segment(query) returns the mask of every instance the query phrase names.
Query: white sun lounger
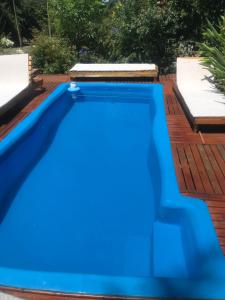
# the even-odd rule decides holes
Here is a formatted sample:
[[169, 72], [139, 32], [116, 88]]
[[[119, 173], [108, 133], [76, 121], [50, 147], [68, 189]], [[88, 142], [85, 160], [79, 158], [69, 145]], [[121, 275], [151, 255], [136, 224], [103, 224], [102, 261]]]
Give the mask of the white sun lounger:
[[0, 117], [14, 107], [19, 101], [28, 95], [30, 90], [29, 69], [29, 59], [28, 54], [18, 54], [14, 55], [4, 55], [0, 56]]
[[197, 130], [198, 125], [225, 125], [225, 95], [217, 90], [212, 81], [213, 80], [212, 75], [204, 65], [203, 67], [201, 58], [177, 58], [177, 77], [176, 84], [174, 89], [177, 95], [180, 100], [181, 104], [189, 118]]
[[112, 77], [110, 78], [117, 77], [140, 77], [147, 77], [154, 78], [158, 77], [158, 67], [154, 64], [75, 64], [77, 65], [73, 66], [69, 72], [72, 79], [79, 78], [98, 78], [105, 77], [103, 78]]

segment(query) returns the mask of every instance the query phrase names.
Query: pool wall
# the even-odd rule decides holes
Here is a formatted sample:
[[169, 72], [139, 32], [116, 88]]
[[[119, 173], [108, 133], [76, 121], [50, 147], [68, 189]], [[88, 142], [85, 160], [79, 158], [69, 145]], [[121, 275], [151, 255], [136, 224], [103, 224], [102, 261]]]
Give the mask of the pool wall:
[[[158, 199], [153, 237], [154, 242], [153, 269], [153, 277], [149, 278], [139, 277], [127, 277], [48, 272], [42, 272], [0, 267], [0, 285], [21, 288], [83, 294], [152, 297], [166, 297], [215, 298], [225, 299], [225, 260], [206, 204], [201, 200], [182, 196], [178, 188], [166, 121], [162, 85], [131, 84], [132, 89], [138, 86], [151, 91], [154, 95], [154, 110], [153, 138], [155, 150], [158, 159], [155, 161], [156, 177], [161, 176], [160, 186], [155, 187]], [[62, 94], [67, 93], [68, 84], [61, 84], [33, 113], [32, 113], [17, 126], [0, 144], [0, 171], [4, 176], [4, 181], [0, 181], [0, 200], [16, 191], [16, 186], [21, 182], [21, 176], [26, 176], [25, 172], [32, 168], [31, 164], [35, 157], [42, 154], [45, 150], [44, 146], [51, 142], [58, 120], [64, 116], [69, 108], [62, 103], [58, 116], [51, 117], [52, 130], [43, 126], [42, 133], [32, 130], [35, 126], [48, 111], [49, 107], [57, 101]], [[182, 273], [180, 278], [170, 278], [171, 257], [180, 249], [172, 247], [171, 238], [175, 233], [174, 228], [179, 223], [181, 230], [180, 235], [183, 242], [188, 267], [187, 277]], [[93, 83], [79, 83], [80, 88], [90, 85], [94, 88], [113, 84]], [[4, 204], [0, 202], [0, 222], [7, 208]], [[165, 249], [159, 248], [164, 240]], [[162, 259], [162, 253], [164, 254], [163, 263], [158, 261]], [[32, 139], [32, 150], [30, 146], [30, 139]], [[127, 84], [116, 84], [122, 87]]]

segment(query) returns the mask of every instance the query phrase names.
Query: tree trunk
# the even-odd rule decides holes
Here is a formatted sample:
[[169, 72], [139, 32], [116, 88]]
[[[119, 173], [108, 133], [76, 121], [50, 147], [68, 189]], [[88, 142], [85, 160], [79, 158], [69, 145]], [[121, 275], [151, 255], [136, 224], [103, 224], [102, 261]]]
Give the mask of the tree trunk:
[[52, 36], [51, 31], [50, 14], [49, 16], [49, 4], [48, 0], [47, 1], [47, 12], [48, 26], [49, 37], [51, 37]]
[[14, 13], [15, 21], [16, 28], [18, 36], [19, 44], [20, 47], [22, 47], [22, 40], [20, 32], [18, 20], [17, 15], [15, 3], [15, 0], [12, 0]]

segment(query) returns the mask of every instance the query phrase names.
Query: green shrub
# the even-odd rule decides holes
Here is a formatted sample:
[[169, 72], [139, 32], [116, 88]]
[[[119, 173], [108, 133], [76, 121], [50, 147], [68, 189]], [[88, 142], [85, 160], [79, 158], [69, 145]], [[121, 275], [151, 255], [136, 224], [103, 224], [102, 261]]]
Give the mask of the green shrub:
[[76, 63], [77, 57], [76, 53], [73, 47], [69, 46], [68, 42], [64, 39], [57, 37], [50, 37], [42, 33], [35, 36], [32, 45], [31, 54], [33, 58], [33, 63], [34, 67], [38, 68], [44, 73], [64, 73], [69, 70], [72, 65]]
[[116, 2], [111, 19], [111, 34], [109, 37], [109, 44], [108, 48], [111, 61], [132, 62], [155, 62], [160, 68], [160, 72], [167, 72], [174, 59], [176, 48], [174, 34], [171, 32], [174, 25], [174, 18], [171, 17], [165, 7], [160, 7], [155, 0], [125, 0]]
[[200, 55], [204, 57], [204, 65], [207, 67], [214, 77], [215, 85], [225, 94], [225, 16], [223, 16], [220, 21], [218, 27], [213, 26], [209, 21], [208, 23], [208, 27], [203, 34], [205, 41], [204, 43], [200, 44]]
[[104, 12], [105, 7], [102, 0], [51, 0], [51, 6], [54, 13], [55, 24], [56, 30], [60, 35], [69, 39], [71, 44], [75, 45], [78, 52], [84, 47], [92, 48], [93, 51], [99, 45], [100, 33]]
[[3, 37], [1, 38], [0, 39], [0, 47], [6, 48], [10, 48], [14, 46], [14, 42], [10, 39], [7, 37]]

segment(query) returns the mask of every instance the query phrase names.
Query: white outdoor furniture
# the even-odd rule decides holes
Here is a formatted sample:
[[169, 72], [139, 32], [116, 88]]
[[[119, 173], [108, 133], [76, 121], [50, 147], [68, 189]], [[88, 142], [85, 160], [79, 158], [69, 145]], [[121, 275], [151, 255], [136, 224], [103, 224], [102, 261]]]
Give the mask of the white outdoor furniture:
[[202, 65], [202, 58], [177, 58], [177, 65], [176, 84], [174, 89], [187, 115], [193, 124], [196, 129], [200, 125], [225, 125], [225, 95], [218, 90], [213, 83], [213, 79], [212, 75], [207, 68]]
[[18, 102], [29, 94], [30, 90], [29, 65], [29, 59], [28, 54], [18, 54], [14, 55], [1, 55], [0, 58], [0, 117], [14, 107]]
[[75, 64], [69, 72], [72, 79], [81, 78], [113, 78], [117, 77], [121, 78], [123, 77], [132, 78], [136, 78], [147, 77], [154, 78], [158, 77], [158, 67], [154, 64]]

